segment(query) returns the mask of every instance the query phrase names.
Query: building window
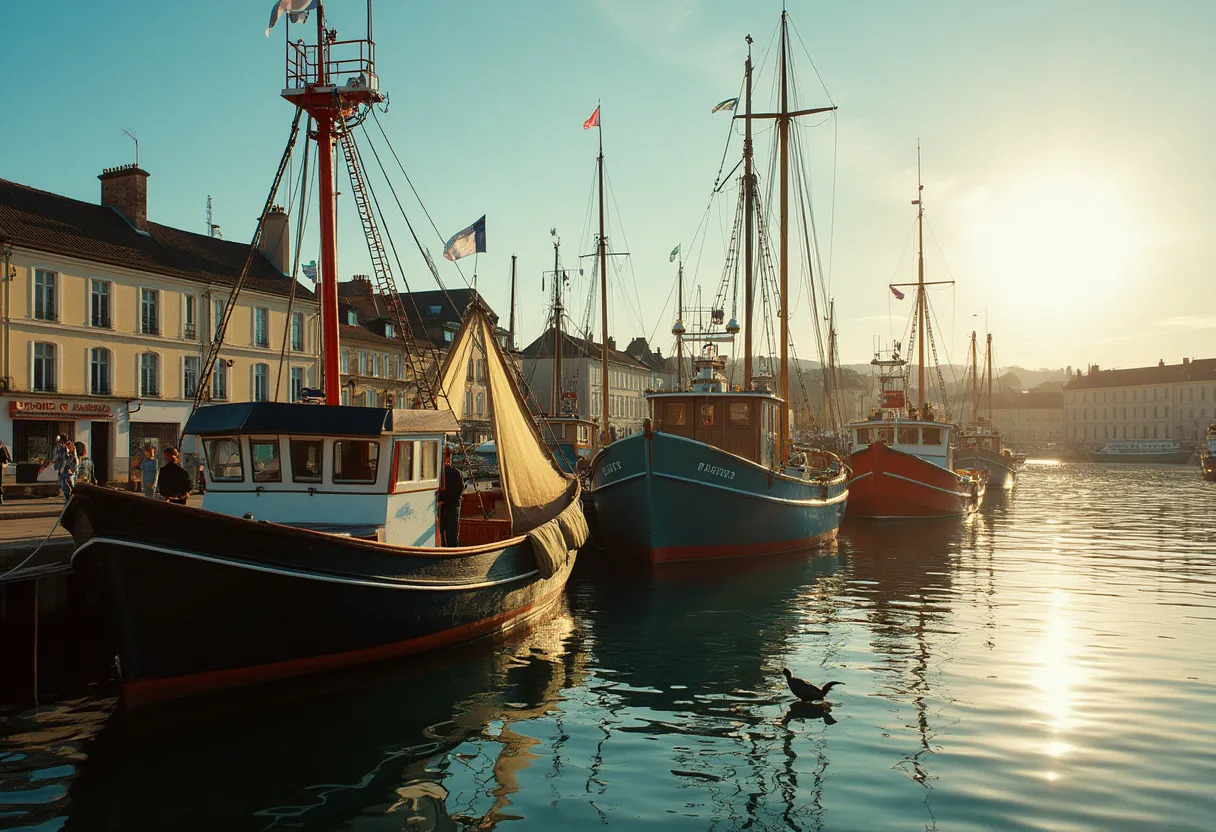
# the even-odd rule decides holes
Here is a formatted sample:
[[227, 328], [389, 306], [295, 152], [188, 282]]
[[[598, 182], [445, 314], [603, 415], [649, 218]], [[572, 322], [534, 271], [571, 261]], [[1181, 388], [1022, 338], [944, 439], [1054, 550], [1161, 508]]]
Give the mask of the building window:
[[211, 393], [214, 400], [226, 400], [228, 397], [227, 382], [227, 375], [228, 365], [223, 359], [217, 359], [212, 372], [211, 383], [212, 389]]
[[367, 375], [367, 354], [363, 351], [358, 351], [358, 375]]
[[358, 326], [357, 312], [353, 309], [346, 309], [346, 323], [351, 326]]
[[476, 396], [476, 415], [480, 417], [484, 415], [485, 397], [484, 393], [479, 392]]
[[373, 353], [371, 356], [372, 367], [371, 368], [371, 375], [377, 377], [381, 376], [381, 368], [380, 353]]
[[302, 394], [305, 384], [304, 368], [300, 367], [291, 367], [290, 392], [291, 401], [299, 402], [302, 398]]
[[446, 330], [445, 329], [444, 333], [444, 341], [447, 343], [451, 343], [453, 339], [452, 331]]
[[184, 295], [183, 318], [183, 337], [187, 339], [193, 339], [197, 338], [197, 299], [194, 295]]
[[385, 337], [390, 339], [395, 337], [395, 327], [390, 323], [385, 325]]
[[253, 401], [258, 402], [264, 402], [268, 400], [269, 373], [268, 365], [263, 363], [254, 364], [253, 373]]
[[109, 281], [93, 280], [91, 284], [90, 303], [90, 321], [92, 327], [107, 328], [112, 328], [111, 309], [111, 301], [112, 285]]
[[103, 348], [91, 348], [90, 353], [90, 393], [97, 395], [110, 395], [111, 389], [110, 350]]
[[159, 292], [154, 289], [140, 288], [140, 333], [150, 335], [159, 335]]
[[295, 351], [304, 351], [304, 333], [305, 325], [303, 313], [297, 312], [293, 312], [291, 322], [291, 349]]
[[466, 391], [465, 396], [464, 411], [463, 411], [466, 418], [472, 413], [473, 405], [473, 395], [472, 391]]
[[155, 353], [148, 352], [140, 354], [140, 395], [146, 397], [155, 397], [159, 395], [159, 356]]
[[213, 340], [219, 338], [227, 305], [226, 301], [221, 299], [213, 299]]
[[201, 369], [201, 359], [196, 356], [188, 356], [184, 358], [183, 379], [183, 398], [192, 398], [197, 394], [199, 377]]
[[57, 277], [56, 273], [36, 269], [34, 279], [34, 318], [42, 320], [53, 321], [57, 320], [56, 307], [56, 285]]
[[262, 307], [254, 307], [254, 346], [264, 348], [269, 347], [270, 340], [269, 335], [269, 309]]
[[428, 307], [428, 315], [434, 316], [441, 314], [443, 308], [439, 305], [432, 305]]
[[46, 343], [33, 343], [33, 370], [32, 389], [37, 392], [56, 392], [55, 344]]
[[351, 400], [350, 389], [346, 387], [342, 387], [340, 394], [340, 401], [342, 405], [351, 405]]

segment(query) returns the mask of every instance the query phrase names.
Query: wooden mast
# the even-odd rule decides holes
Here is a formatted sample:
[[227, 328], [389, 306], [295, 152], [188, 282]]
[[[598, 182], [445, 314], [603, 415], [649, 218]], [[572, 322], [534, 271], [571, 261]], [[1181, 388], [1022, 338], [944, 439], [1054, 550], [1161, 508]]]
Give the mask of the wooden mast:
[[783, 9], [781, 19], [780, 81], [780, 113], [777, 120], [780, 163], [779, 270], [779, 301], [778, 306], [780, 341], [779, 394], [784, 400], [780, 413], [777, 444], [781, 462], [789, 457], [789, 411], [791, 404], [789, 385], [788, 351], [789, 347], [788, 284], [788, 193], [789, 143], [790, 116], [788, 110], [787, 62], [788, 54], [787, 14]]
[[515, 317], [516, 263], [517, 257], [513, 254], [511, 258], [511, 282], [508, 336], [510, 349], [515, 350]]
[[685, 330], [682, 317], [683, 309], [683, 287], [682, 254], [680, 252], [678, 266], [678, 291], [677, 320], [674, 328], [676, 338], [677, 360], [677, 390], [683, 391], [684, 387], [683, 344], [683, 337]]
[[745, 233], [744, 237], [745, 285], [744, 385], [744, 390], [749, 391], [752, 387], [753, 365], [752, 349], [754, 314], [753, 279], [753, 216], [752, 212], [754, 195], [752, 131], [752, 81], [751, 36], [747, 34], [748, 54], [745, 64], [745, 132], [743, 156], [744, 166], [744, 210]]
[[980, 387], [977, 369], [977, 336], [975, 331], [972, 331], [970, 339], [971, 367], [971, 371], [973, 382], [973, 413], [971, 424], [973, 428], [978, 425], [978, 418]]
[[609, 419], [609, 357], [608, 334], [608, 306], [607, 289], [605, 220], [602, 127], [602, 113], [597, 105], [597, 111], [600, 115], [596, 125], [599, 136], [598, 175], [599, 197], [599, 258], [601, 290], [601, 310], [602, 360], [601, 373], [602, 377], [601, 414], [601, 447], [606, 447], [610, 442]]
[[[320, 216], [321, 260], [319, 265], [320, 289], [320, 305], [322, 312], [322, 349], [323, 383], [326, 404], [332, 406], [340, 405], [340, 349], [338, 319], [337, 263], [336, 240], [336, 209], [334, 193], [335, 172], [333, 166], [333, 153], [335, 137], [333, 131], [334, 110], [330, 107], [310, 108], [310, 113], [317, 123], [318, 175], [318, 195]], [[319, 3], [316, 12], [318, 38], [315, 86], [320, 89], [327, 86], [329, 42], [325, 31], [323, 6]]]
[[918, 397], [917, 418], [923, 418], [925, 402], [925, 362], [924, 349], [926, 313], [925, 308], [924, 260], [923, 251], [923, 219], [924, 213], [922, 195], [920, 149], [918, 143], [918, 198], [912, 203], [918, 207], [918, 268], [917, 301], [918, 369]]
[[561, 415], [562, 361], [562, 337], [561, 333], [563, 308], [561, 294], [561, 278], [559, 272], [559, 255], [560, 239], [554, 234], [553, 244], [554, 250], [553, 293], [553, 365], [552, 388], [550, 415], [554, 417]]
[[987, 367], [986, 371], [987, 379], [987, 396], [988, 426], [990, 430], [993, 430], [993, 417], [992, 400], [994, 379], [992, 375], [992, 364], [991, 347], [992, 337], [990, 333], [987, 333], [986, 340], [986, 361]]

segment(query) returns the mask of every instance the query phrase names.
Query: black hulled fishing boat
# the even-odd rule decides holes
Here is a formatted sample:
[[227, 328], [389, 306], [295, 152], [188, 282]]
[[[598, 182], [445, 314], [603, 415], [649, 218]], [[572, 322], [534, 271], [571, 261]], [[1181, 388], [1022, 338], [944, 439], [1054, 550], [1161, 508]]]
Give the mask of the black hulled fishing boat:
[[[62, 519], [75, 540], [74, 568], [93, 579], [113, 628], [127, 706], [414, 653], [504, 632], [541, 613], [558, 600], [587, 531], [581, 512], [578, 480], [562, 472], [538, 432], [483, 307], [472, 306], [440, 370], [418, 360], [378, 231], [368, 232], [381, 297], [390, 308], [418, 386], [419, 410], [337, 406], [340, 399], [333, 206], [332, 150], [341, 142], [365, 228], [371, 216], [351, 132], [364, 109], [379, 101], [370, 30], [366, 40], [342, 42], [324, 26], [317, 8], [317, 46], [288, 39], [288, 99], [298, 106], [292, 137], [305, 110], [316, 123], [322, 259], [320, 265], [325, 405], [270, 402], [201, 405], [244, 275], [235, 284], [199, 381], [199, 399], [184, 432], [200, 439], [209, 485], [201, 509], [157, 502], [126, 492], [80, 485]], [[439, 547], [436, 500], [443, 445], [459, 428], [469, 362], [483, 356], [501, 477], [494, 490], [465, 491], [458, 547]], [[286, 151], [262, 216], [268, 213], [289, 155]]]

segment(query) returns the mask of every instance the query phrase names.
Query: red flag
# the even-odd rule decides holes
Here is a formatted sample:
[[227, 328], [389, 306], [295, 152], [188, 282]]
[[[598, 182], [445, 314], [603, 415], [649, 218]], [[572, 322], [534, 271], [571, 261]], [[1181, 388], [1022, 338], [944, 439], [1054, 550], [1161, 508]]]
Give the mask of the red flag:
[[583, 129], [590, 129], [599, 126], [600, 107], [598, 105], [597, 107], [590, 117], [584, 122]]
[[894, 286], [890, 286], [891, 291], [894, 296], [898, 299], [902, 301], [905, 297], [904, 293]]

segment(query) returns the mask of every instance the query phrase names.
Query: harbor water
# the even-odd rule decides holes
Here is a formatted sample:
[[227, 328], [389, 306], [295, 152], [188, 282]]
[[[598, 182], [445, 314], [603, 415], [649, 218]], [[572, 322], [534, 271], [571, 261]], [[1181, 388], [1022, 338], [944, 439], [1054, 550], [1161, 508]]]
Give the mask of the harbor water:
[[[591, 553], [577, 571], [562, 606], [527, 633], [433, 657], [211, 697], [124, 718], [109, 691], [0, 717], [0, 830], [279, 830], [581, 829], [607, 825], [625, 829], [970, 830], [1211, 830], [1216, 822], [1216, 483], [1205, 483], [1194, 466], [1109, 466], [1030, 461], [1013, 488], [990, 495], [973, 519], [847, 523], [834, 550], [802, 555], [712, 562], [625, 576], [591, 567], [612, 553]], [[816, 682], [839, 681], [829, 709], [792, 703], [781, 668]]]

